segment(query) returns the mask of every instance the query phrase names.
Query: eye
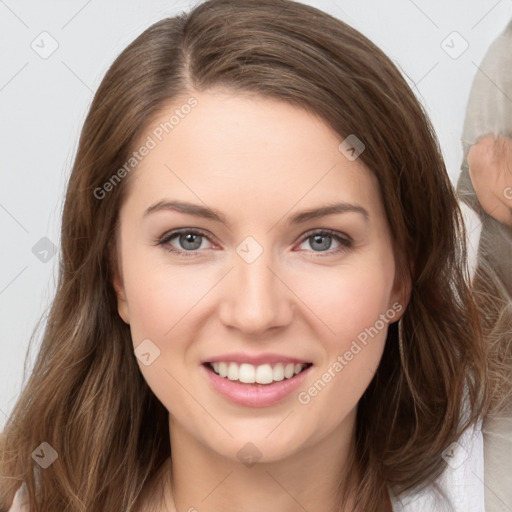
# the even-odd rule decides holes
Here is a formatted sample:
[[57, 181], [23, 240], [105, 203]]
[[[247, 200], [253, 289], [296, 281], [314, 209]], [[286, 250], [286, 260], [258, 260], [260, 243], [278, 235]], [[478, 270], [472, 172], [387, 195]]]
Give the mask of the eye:
[[[189, 229], [180, 229], [167, 233], [161, 238], [156, 241], [157, 245], [162, 246], [168, 251], [178, 254], [178, 256], [189, 257], [197, 256], [197, 251], [202, 248], [203, 242], [204, 240], [208, 240], [208, 237], [201, 231]], [[178, 247], [170, 243], [175, 239]]]
[[[156, 245], [164, 247], [166, 251], [174, 253], [180, 257], [194, 257], [199, 255], [200, 249], [204, 249], [203, 242], [210, 239], [205, 233], [199, 230], [183, 228], [166, 233], [160, 238], [156, 240]], [[308, 242], [312, 250], [316, 257], [328, 256], [346, 251], [352, 246], [352, 241], [349, 236], [332, 230], [325, 229], [308, 232], [302, 239], [301, 245]], [[338, 247], [331, 249], [333, 239], [338, 243]], [[175, 240], [175, 244], [170, 243]]]
[[[330, 230], [319, 230], [312, 232], [308, 232], [304, 238], [302, 244], [308, 242], [310, 247], [312, 248], [314, 253], [327, 253], [325, 256], [336, 254], [348, 250], [352, 245], [352, 240], [346, 235]], [[332, 240], [334, 239], [339, 245], [336, 249], [331, 250]], [[319, 254], [315, 256], [322, 256], [323, 258], [324, 254]]]

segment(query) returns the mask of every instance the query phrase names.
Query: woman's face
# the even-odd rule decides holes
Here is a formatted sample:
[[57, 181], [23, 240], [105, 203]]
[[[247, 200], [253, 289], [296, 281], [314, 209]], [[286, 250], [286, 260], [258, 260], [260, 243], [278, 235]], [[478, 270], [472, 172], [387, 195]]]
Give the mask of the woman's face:
[[[212, 90], [194, 95], [197, 104], [184, 99], [169, 106], [140, 139], [139, 164], [132, 172], [128, 194], [120, 212], [120, 231], [118, 241], [119, 270], [114, 279], [120, 315], [130, 325], [135, 353], [141, 371], [150, 388], [170, 413], [171, 438], [185, 435], [221, 456], [240, 460], [247, 456], [267, 461], [280, 459], [353, 429], [356, 405], [375, 373], [384, 348], [388, 324], [397, 321], [403, 311], [401, 289], [395, 283], [395, 266], [389, 230], [376, 178], [362, 166], [356, 152], [338, 149], [342, 140], [326, 124], [305, 111], [282, 102]], [[330, 213], [320, 209], [337, 205]]]

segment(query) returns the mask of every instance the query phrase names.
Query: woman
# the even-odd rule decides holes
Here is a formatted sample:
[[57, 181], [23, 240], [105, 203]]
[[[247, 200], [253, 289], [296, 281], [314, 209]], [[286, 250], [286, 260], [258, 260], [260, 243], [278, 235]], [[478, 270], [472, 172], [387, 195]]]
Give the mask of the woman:
[[[382, 52], [357, 31], [319, 10], [295, 2], [214, 0], [198, 5], [192, 12], [156, 23], [135, 40], [115, 61], [99, 87], [84, 126], [67, 193], [62, 224], [62, 257], [59, 285], [35, 370], [1, 438], [1, 507], [6, 510], [23, 482], [31, 510], [189, 510], [322, 510], [367, 511], [416, 510], [432, 498], [429, 510], [451, 509], [450, 491], [437, 481], [454, 468], [458, 443], [477, 423], [486, 407], [485, 352], [467, 279], [464, 230], [458, 207], [431, 124], [398, 70]], [[472, 444], [463, 453], [473, 461]]]

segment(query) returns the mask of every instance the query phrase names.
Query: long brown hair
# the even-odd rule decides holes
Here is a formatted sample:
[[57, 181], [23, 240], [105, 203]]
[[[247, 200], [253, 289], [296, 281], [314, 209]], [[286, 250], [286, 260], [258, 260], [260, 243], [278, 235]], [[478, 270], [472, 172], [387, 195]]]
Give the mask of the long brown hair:
[[[8, 507], [18, 486], [26, 481], [32, 512], [136, 511], [141, 491], [170, 455], [167, 411], [146, 384], [135, 361], [129, 328], [118, 315], [116, 297], [111, 282], [120, 207], [133, 172], [108, 189], [108, 197], [101, 199], [96, 192], [125, 164], [158, 110], [173, 101], [213, 87], [255, 94], [284, 101], [319, 115], [343, 140], [354, 133], [366, 146], [359, 158], [378, 179], [401, 277], [413, 280], [410, 299], [402, 319], [403, 361], [400, 357], [397, 322], [390, 325], [381, 364], [358, 406], [355, 447], [350, 463], [352, 479], [340, 483], [340, 507], [349, 490], [358, 497], [356, 505], [367, 512], [380, 511], [388, 486], [398, 493], [431, 483], [445, 468], [442, 452], [477, 420], [485, 403], [485, 356], [467, 275], [464, 230], [461, 215], [432, 126], [422, 108], [395, 65], [366, 37], [337, 19], [310, 6], [287, 0], [210, 0], [181, 15], [155, 23], [124, 50], [109, 69], [96, 94], [81, 133], [77, 155], [69, 181], [62, 220], [60, 272], [57, 289], [35, 365], [0, 439], [0, 510]], [[31, 453], [45, 441], [59, 454], [50, 467], [44, 470], [32, 460]]]

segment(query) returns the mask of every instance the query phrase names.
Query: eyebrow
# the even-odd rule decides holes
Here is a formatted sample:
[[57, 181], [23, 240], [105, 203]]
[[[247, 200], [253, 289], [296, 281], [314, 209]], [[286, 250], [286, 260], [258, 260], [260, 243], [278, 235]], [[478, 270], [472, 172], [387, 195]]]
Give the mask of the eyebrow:
[[[175, 211], [216, 221], [228, 226], [230, 225], [223, 213], [217, 210], [208, 207], [186, 202], [171, 200], [162, 200], [148, 207], [145, 211], [143, 216], [145, 217], [154, 212], [165, 210]], [[296, 214], [289, 218], [288, 223], [292, 225], [303, 223], [312, 219], [334, 214], [339, 214], [351, 212], [360, 214], [364, 217], [365, 221], [369, 221], [369, 213], [364, 207], [357, 205], [344, 202], [340, 202], [312, 209], [305, 210]]]

